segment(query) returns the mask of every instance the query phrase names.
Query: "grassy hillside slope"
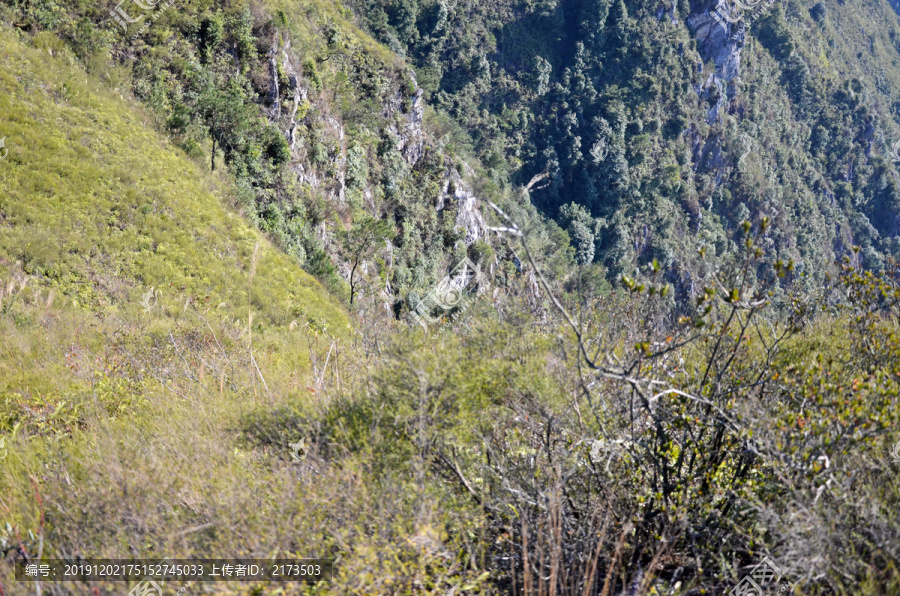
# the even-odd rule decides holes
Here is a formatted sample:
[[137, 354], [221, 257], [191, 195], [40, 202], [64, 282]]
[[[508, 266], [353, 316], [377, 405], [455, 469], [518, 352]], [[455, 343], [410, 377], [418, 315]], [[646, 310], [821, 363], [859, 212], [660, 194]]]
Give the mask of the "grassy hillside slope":
[[212, 169], [226, 169], [235, 178], [235, 200], [246, 219], [267, 235], [277, 247], [324, 284], [334, 296], [368, 318], [402, 319], [464, 255], [485, 266], [494, 285], [505, 284], [517, 258], [486, 226], [483, 199], [493, 199], [531, 229], [534, 254], [560, 272], [569, 269], [568, 240], [555, 225], [546, 226], [529, 202], [478, 175], [479, 164], [469, 158], [468, 136], [448, 118], [427, 106], [410, 67], [352, 23], [350, 11], [336, 3], [233, 0], [189, 0], [176, 7], [162, 3], [149, 10], [130, 7], [138, 22], [123, 30], [101, 4], [2, 0], [0, 4], [0, 20], [46, 43], [64, 44], [88, 70], [140, 101], [147, 112], [146, 122], [170, 138], [173, 144]]
[[[270, 244], [227, 204], [232, 189], [226, 176], [214, 178], [145, 124], [146, 115], [108, 86], [86, 75], [59, 43], [41, 35], [31, 45], [14, 31], [0, 28], [0, 123], [9, 153], [0, 163], [0, 338], [0, 554], [22, 545], [29, 554], [123, 556], [260, 554], [324, 554], [321, 542], [304, 548], [271, 521], [291, 517], [285, 511], [297, 486], [285, 461], [273, 471], [238, 446], [240, 420], [254, 410], [270, 411], [275, 403], [322, 403], [322, 361], [331, 353], [330, 375], [341, 362], [335, 340], [350, 336], [348, 317], [319, 284]], [[287, 443], [304, 438], [288, 426], [269, 449], [290, 461]], [[5, 567], [0, 582], [7, 595], [26, 588], [10, 581]], [[115, 583], [102, 592], [119, 593]], [[254, 317], [248, 330], [248, 307]]]
[[[243, 214], [233, 210], [235, 190], [228, 174], [215, 175], [153, 129], [151, 117], [121, 89], [126, 75], [105, 67], [101, 79], [86, 73], [60, 40], [49, 34], [26, 35], [0, 27], [0, 115], [8, 153], [0, 163], [0, 339], [0, 590], [5, 595], [32, 593], [36, 586], [13, 581], [11, 561], [23, 551], [30, 556], [135, 557], [332, 557], [337, 565], [333, 582], [318, 587], [293, 584], [166, 585], [167, 592], [186, 588], [192, 593], [387, 593], [412, 587], [483, 591], [488, 574], [471, 556], [480, 521], [475, 508], [444, 483], [426, 484], [408, 469], [419, 462], [400, 441], [397, 452], [366, 448], [371, 423], [347, 395], [370, 395], [369, 375], [383, 347], [351, 329], [349, 316], [295, 260], [272, 247]], [[69, 583], [43, 588], [66, 593], [121, 594], [134, 586], [102, 582], [91, 586]], [[290, 444], [303, 440], [308, 450], [296, 462]]]
[[[147, 117], [113, 90], [89, 79], [59, 42], [46, 35], [34, 39], [39, 48], [28, 48], [5, 29], [0, 76], [6, 93], [0, 98], [3, 132], [9, 152], [0, 171], [2, 226], [0, 253], [8, 270], [19, 264], [25, 274], [36, 276], [48, 289], [101, 316], [134, 312], [130, 307], [151, 287], [174, 289], [195, 304], [214, 305], [236, 314], [238, 306], [246, 311], [248, 270], [254, 246], [261, 236], [222, 203], [232, 192], [226, 177], [216, 178], [146, 126]], [[265, 242], [259, 255], [258, 279], [252, 296], [255, 310], [271, 325], [288, 325], [293, 318], [345, 333], [347, 320], [337, 303], [324, 294], [319, 284]]]
[[[140, 54], [122, 71], [101, 51], [79, 53], [106, 17], [95, 5], [72, 4], [96, 21], [73, 19], [53, 0], [4, 3], [43, 21], [26, 35], [0, 26], [0, 134], [10, 152], [0, 154], [0, 577], [0, 595], [33, 593], [36, 586], [12, 581], [10, 562], [22, 552], [49, 557], [334, 557], [335, 580], [318, 586], [265, 584], [165, 585], [166, 593], [207, 594], [618, 594], [691, 596], [727, 592], [767, 555], [780, 566], [782, 593], [883, 595], [900, 591], [900, 447], [895, 445], [900, 418], [900, 271], [865, 272], [866, 249], [849, 250], [838, 277], [792, 271], [782, 245], [793, 236], [761, 207], [781, 202], [769, 186], [728, 234], [740, 255], [711, 249], [694, 259], [706, 275], [689, 304], [674, 304], [664, 256], [616, 288], [566, 301], [578, 333], [542, 304], [550, 290], [535, 281], [534, 263], [518, 241], [505, 246], [490, 288], [447, 328], [405, 331], [381, 305], [396, 306], [437, 274], [461, 237], [453, 218], [439, 219], [432, 192], [451, 165], [439, 151], [408, 163], [389, 130], [416, 118], [414, 86], [377, 77], [392, 55], [359, 42], [339, 5], [287, 3], [272, 18], [257, 6], [198, 0], [167, 9], [127, 51], [119, 40], [103, 51]], [[770, 161], [791, 164], [779, 185], [829, 163], [868, 157], [859, 143], [841, 154], [837, 134], [813, 157], [777, 152], [792, 144], [794, 97], [806, 98], [803, 86], [784, 90], [777, 81], [775, 53], [793, 13], [761, 22], [773, 36], [744, 49], [747, 89], [721, 121], [696, 133], [730, 155], [744, 155], [740, 138], [755, 148], [729, 170], [746, 187], [775, 183]], [[299, 267], [352, 218], [368, 213], [396, 226], [391, 251], [369, 253], [372, 287], [365, 316], [350, 317]], [[285, 31], [299, 50], [303, 86], [318, 81], [292, 157], [282, 164], [258, 92], [235, 83], [235, 67], [265, 88], [265, 48]], [[649, 164], [668, 132], [656, 118], [633, 116], [662, 93], [662, 76], [591, 102], [617, 123], [612, 166], [643, 154]], [[674, 130], [684, 151], [635, 174], [667, 170], [667, 189], [641, 187], [649, 213], [687, 217], [658, 192], [681, 192], [692, 175], [712, 181], [711, 170], [694, 172], [685, 137]], [[218, 139], [243, 145], [223, 151], [229, 167], [210, 172], [206, 122], [191, 92], [209, 75], [211, 98], [225, 101], [219, 114], [244, 115]], [[526, 189], [503, 205], [550, 256], [569, 240], [559, 227], [538, 227]], [[862, 131], [869, 99], [861, 85], [835, 88], [827, 113]], [[563, 211], [585, 265], [602, 230], [584, 208]], [[575, 268], [560, 254], [544, 275], [601, 287], [602, 266]], [[641, 12], [618, 0], [611, 27], [618, 36], [633, 40]], [[46, 593], [122, 594], [133, 585], [43, 585]], [[359, 184], [339, 196], [337, 163], [356, 154]], [[687, 30], [656, 19], [644, 41], [670, 36], [687, 41]], [[588, 86], [575, 86], [552, 100], [589, 98]], [[489, 246], [474, 242], [458, 252], [490, 259]], [[405, 106], [381, 117], [385, 94]], [[705, 111], [682, 89], [688, 116]], [[481, 60], [472, 58], [479, 84], [489, 85]], [[304, 249], [288, 231], [311, 234]], [[655, 45], [673, 62], [677, 46]], [[295, 459], [290, 444], [302, 440], [307, 448]], [[328, 171], [329, 181], [314, 188], [310, 180]], [[817, 197], [807, 193], [789, 206], [803, 206]], [[716, 229], [699, 228], [713, 247]], [[212, 35], [221, 20], [228, 34]]]

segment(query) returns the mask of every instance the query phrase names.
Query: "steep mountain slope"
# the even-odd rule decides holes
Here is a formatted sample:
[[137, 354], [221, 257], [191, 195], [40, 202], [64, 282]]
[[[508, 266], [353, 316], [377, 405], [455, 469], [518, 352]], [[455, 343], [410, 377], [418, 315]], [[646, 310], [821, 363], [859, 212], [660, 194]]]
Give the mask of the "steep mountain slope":
[[[4, 30], [1, 75], [5, 92], [0, 101], [7, 154], [0, 169], [0, 183], [5, 191], [0, 199], [0, 254], [7, 274], [18, 268], [20, 273], [35, 277], [45, 290], [53, 289], [59, 298], [106, 317], [126, 309], [151, 287], [176, 289], [192, 303], [218, 305], [232, 313], [246, 306], [247, 265], [260, 236], [221, 202], [234, 191], [225, 180], [210, 175], [145, 126], [147, 117], [119, 98], [115, 89], [103, 89], [72, 65], [72, 57], [61, 43], [46, 36], [35, 39], [38, 49], [29, 50], [8, 30]], [[265, 243], [259, 257], [260, 282], [252, 301], [267, 323], [285, 325], [295, 318], [345, 333], [347, 317], [321, 285]]]
[[[297, 340], [299, 332], [348, 336], [348, 315], [317, 281], [269, 244], [224, 202], [235, 192], [229, 180], [211, 176], [146, 124], [147, 115], [79, 67], [60, 41], [40, 35], [31, 46], [17, 31], [0, 29], [0, 125], [6, 146], [0, 168], [0, 336], [0, 432], [4, 441], [0, 469], [5, 527], [0, 530], [0, 552], [19, 544], [34, 554], [39, 545], [10, 529], [22, 524], [43, 536], [42, 513], [33, 507], [35, 491], [45, 494], [47, 507], [65, 498], [53, 488], [58, 477], [41, 462], [61, 463], [78, 484], [77, 502], [87, 506], [50, 521], [59, 538], [52, 550], [58, 554], [86, 539], [101, 548], [133, 540], [120, 532], [128, 525], [119, 516], [96, 515], [98, 509], [122, 505], [121, 514], [169, 490], [148, 453], [174, 441], [185, 449], [183, 430], [199, 438], [197, 423], [206, 419], [208, 431], [226, 422], [242, 402], [273, 391], [283, 395], [298, 392], [297, 381], [306, 378], [316, 350]], [[190, 450], [185, 461], [165, 460], [171, 471], [197, 479]], [[114, 477], [129, 487], [125, 494], [109, 488]], [[69, 523], [84, 535], [63, 539]], [[131, 454], [125, 470], [119, 468], [122, 450]], [[251, 311], [253, 342], [248, 346]]]
[[460, 2], [393, 0], [351, 3], [371, 31], [414, 61], [428, 98], [447, 111], [472, 134], [480, 157], [499, 180], [523, 181], [546, 169], [550, 175], [547, 186], [532, 194], [536, 204], [570, 230], [582, 262], [598, 261], [614, 276], [656, 259], [671, 269], [669, 278], [683, 294], [690, 294], [706, 271], [694, 255], [701, 246], [712, 260], [734, 250], [740, 222], [767, 216], [774, 222], [770, 259], [791, 259], [817, 283], [853, 245], [860, 245], [865, 266], [880, 269], [886, 257], [898, 255], [900, 193], [889, 150], [898, 136], [896, 96], [900, 75], [897, 37], [900, 23], [886, 0], [856, 2], [796, 0], [737, 2], [710, 0], [651, 2], [617, 0]]
[[[89, 68], [99, 73], [112, 69], [154, 115], [154, 124], [192, 157], [214, 169], [224, 163], [236, 180], [238, 203], [246, 217], [343, 301], [355, 298], [354, 307], [398, 317], [417, 305], [419, 293], [429, 291], [452, 265], [467, 257], [486, 268], [512, 270], [515, 255], [488, 234], [478, 198], [492, 198], [513, 209], [521, 221], [535, 223], [535, 244], [566, 266], [565, 242], [551, 239], [528, 204], [511, 205], [509, 192], [479, 181], [477, 161], [466, 162], [468, 136], [424, 104], [422, 92], [409, 68], [351, 23], [346, 10], [337, 5], [282, 2], [251, 3], [231, 0], [222, 2], [186, 2], [177, 11], [166, 5], [109, 12], [92, 5], [63, 6], [54, 2], [0, 3], [7, 21], [31, 33], [50, 32], [62, 39]], [[378, 235], [365, 234], [361, 253], [352, 256], [354, 239], [375, 221]]]
[[[334, 578], [322, 584], [166, 582], [164, 590], [181, 594], [617, 594], [690, 596], [745, 591], [757, 580], [782, 593], [882, 595], [900, 592], [900, 442], [900, 270], [866, 271], [890, 237], [893, 170], [878, 139], [881, 89], [893, 90], [850, 27], [872, 17], [894, 19], [883, 4], [812, 5], [808, 20], [793, 1], [742, 17], [704, 2], [639, 6], [635, 3], [383, 6], [389, 42], [415, 60], [431, 56], [418, 75], [351, 24], [349, 11], [334, 3], [188, 0], [137, 13], [132, 2], [118, 22], [100, 5], [39, 0], [0, 0], [0, 140], [0, 529], [0, 595], [131, 592], [120, 582], [18, 582], [11, 563], [24, 556], [334, 558]], [[477, 299], [457, 304], [452, 324], [422, 331], [395, 322], [464, 255], [481, 267]], [[545, 57], [535, 67], [534, 90], [506, 96], [516, 110], [471, 107], [518, 84], [493, 70], [504, 59], [511, 74], [538, 48]], [[833, 255], [858, 237], [863, 216], [877, 233], [831, 280], [821, 281]], [[504, 154], [519, 177], [542, 169], [536, 151], [559, 166], [520, 189], [504, 178]], [[820, 28], [835, 39], [826, 69], [805, 52]], [[425, 89], [452, 109], [474, 136], [428, 108]], [[880, 27], [868, 46], [878, 61], [895, 53]], [[443, 44], [472, 53], [470, 63], [427, 52]], [[567, 231], [536, 215], [530, 197], [558, 216]], [[500, 203], [513, 222], [479, 208], [487, 197]], [[414, 28], [423, 33], [414, 52], [399, 42]], [[477, 37], [451, 36], [465, 16]], [[858, 81], [842, 82], [859, 64], [871, 69]], [[597, 201], [567, 201], [573, 185]], [[623, 287], [609, 288], [602, 276], [621, 272]], [[513, 242], [515, 221], [525, 229], [526, 243]], [[534, 17], [526, 23], [509, 22], [520, 8]], [[675, 302], [670, 281], [692, 300]], [[550, 282], [538, 284], [533, 256]], [[782, 261], [800, 259], [802, 277]]]
[[[246, 317], [248, 305], [248, 278], [255, 243], [262, 242], [255, 267], [259, 274], [249, 299], [258, 326], [285, 327], [294, 321], [344, 336], [350, 327], [345, 312], [320, 284], [266, 242], [221, 201], [235, 191], [225, 180], [212, 177], [144, 125], [146, 116], [78, 70], [62, 44], [46, 36], [35, 39], [37, 49], [27, 48], [11, 31], [4, 29], [0, 76], [5, 92], [0, 101], [7, 156], [0, 163], [0, 183], [5, 191], [0, 201], [0, 256], [6, 308], [15, 308], [17, 292], [23, 291], [32, 307], [46, 300], [48, 310], [54, 303], [80, 321], [87, 312], [106, 320], [137, 317], [143, 301], [186, 311], [212, 309], [217, 316]], [[17, 358], [4, 359], [3, 392], [28, 386], [32, 396], [64, 381], [37, 368], [17, 368]], [[28, 325], [40, 324], [31, 312]], [[53, 366], [63, 364], [61, 351]]]
[[[434, 560], [414, 546], [420, 536], [441, 536], [445, 522], [473, 519], [467, 506], [441, 511], [433, 504], [428, 528], [413, 522], [422, 508], [388, 498], [407, 477], [381, 484], [355, 456], [344, 457], [341, 466], [327, 470], [313, 453], [305, 464], [292, 458], [290, 445], [304, 440], [311, 450], [322, 418], [342, 409], [340, 397], [369, 362], [366, 347], [353, 341], [347, 311], [290, 256], [273, 247], [231, 204], [239, 193], [229, 175], [214, 175], [153, 129], [151, 116], [134, 101], [123, 100], [121, 72], [110, 68], [101, 76], [85, 73], [62, 40], [44, 33], [34, 37], [0, 26], [0, 128], [4, 146], [0, 168], [0, 402], [0, 593], [32, 594], [36, 586], [13, 580], [11, 561], [20, 556], [161, 557], [329, 556], [340, 561], [330, 587], [338, 593], [406, 582], [406, 577], [444, 573], [447, 587], [483, 584], [481, 574]], [[134, 587], [120, 582], [95, 582], [90, 589], [119, 594]], [[62, 593], [80, 593], [84, 585], [71, 582], [42, 587]], [[273, 589], [270, 583], [240, 585], [254, 594]], [[336, 486], [344, 499], [334, 500]]]

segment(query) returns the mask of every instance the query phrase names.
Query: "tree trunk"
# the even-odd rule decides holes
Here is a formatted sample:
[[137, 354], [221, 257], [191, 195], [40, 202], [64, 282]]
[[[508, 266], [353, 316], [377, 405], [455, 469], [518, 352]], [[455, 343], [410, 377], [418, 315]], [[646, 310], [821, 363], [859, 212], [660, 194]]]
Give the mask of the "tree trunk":
[[353, 303], [355, 294], [354, 277], [355, 271], [358, 265], [358, 259], [354, 264], [351, 270], [350, 279], [350, 288], [351, 292], [350, 297], [350, 304], [352, 307]]

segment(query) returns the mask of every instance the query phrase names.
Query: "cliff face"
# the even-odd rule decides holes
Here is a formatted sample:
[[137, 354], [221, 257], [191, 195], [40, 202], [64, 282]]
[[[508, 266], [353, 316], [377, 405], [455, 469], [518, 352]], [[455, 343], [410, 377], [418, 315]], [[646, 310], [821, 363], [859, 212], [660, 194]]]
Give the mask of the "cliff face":
[[720, 111], [725, 101], [733, 99], [736, 94], [735, 79], [740, 76], [741, 52], [745, 45], [748, 29], [753, 21], [760, 17], [773, 4], [775, 0], [706, 0], [701, 6], [699, 12], [689, 15], [685, 22], [697, 42], [697, 47], [703, 59], [714, 63], [716, 71], [708, 76], [705, 82], [697, 87], [698, 95], [705, 100], [714, 97], [718, 100], [709, 110], [707, 122], [711, 124], [718, 120]]
[[386, 133], [396, 139], [396, 150], [400, 152], [410, 166], [414, 167], [426, 157], [426, 153], [436, 153], [435, 157], [442, 162], [444, 166], [439, 185], [441, 190], [435, 200], [437, 211], [451, 210], [456, 227], [463, 232], [463, 241], [467, 246], [486, 237], [485, 223], [481, 213], [478, 199], [467, 180], [474, 180], [477, 174], [464, 163], [465, 176], [461, 174], [451, 158], [437, 150], [429, 143], [430, 137], [424, 126], [424, 117], [425, 107], [422, 90], [418, 85], [414, 76], [410, 73], [410, 80], [415, 89], [409, 102], [404, 102], [400, 90], [395, 93], [384, 103], [383, 118], [388, 122]]
[[[477, 197], [455, 167], [448, 160], [442, 184], [442, 191], [438, 203], [438, 209], [455, 209], [456, 213], [454, 220], [456, 227], [465, 231], [463, 241], [468, 246], [475, 242], [486, 238], [487, 232]], [[476, 174], [469, 167], [467, 173], [471, 178]]]
[[[759, 10], [747, 14], [738, 7], [723, 0], [707, 2], [704, 10], [687, 18], [686, 24], [697, 41], [697, 47], [704, 60], [714, 62], [715, 72], [709, 74], [704, 82], [697, 86], [698, 95], [704, 100], [715, 98], [714, 104], [708, 111], [707, 122], [711, 124], [718, 120], [720, 111], [725, 102], [734, 98], [736, 91], [734, 80], [740, 75], [741, 52], [746, 42], [747, 23]], [[766, 0], [758, 0], [760, 9]]]
[[426, 134], [424, 128], [424, 113], [425, 109], [422, 90], [418, 85], [413, 74], [409, 72], [409, 82], [413, 87], [414, 91], [411, 98], [405, 100], [402, 90], [398, 89], [384, 100], [381, 116], [386, 122], [386, 133], [396, 139], [396, 149], [401, 152], [409, 165], [413, 166], [422, 159], [425, 153], [426, 143]]
[[715, 63], [718, 75], [726, 82], [730, 82], [739, 75], [740, 61], [740, 53], [745, 43], [746, 25], [739, 12], [735, 12], [724, 0], [718, 0], [718, 2], [699, 13], [693, 14], [686, 19], [686, 24], [698, 42], [698, 48], [705, 60], [711, 60]]
[[[307, 84], [298, 73], [298, 58], [293, 52], [290, 40], [280, 37], [268, 51], [268, 92], [264, 111], [270, 121], [282, 131], [290, 147], [290, 167], [299, 183], [320, 194], [339, 207], [346, 205], [349, 138], [341, 121], [341, 116], [325, 95], [313, 100]], [[435, 194], [430, 201], [438, 212], [449, 210], [466, 246], [485, 238], [486, 230], [478, 199], [468, 181], [477, 176], [471, 168], [462, 175], [450, 157], [436, 148], [425, 124], [425, 107], [424, 94], [413, 73], [408, 72], [406, 81], [387, 91], [382, 99], [377, 124], [382, 137], [390, 140], [387, 151], [401, 158], [411, 170], [424, 161], [436, 160], [443, 165]], [[318, 137], [326, 139], [329, 149], [326, 163], [319, 163], [304, 135], [304, 129], [316, 125]], [[362, 194], [370, 208], [374, 207], [373, 199], [378, 180], [367, 180], [363, 183]], [[391, 156], [381, 155], [382, 160], [391, 161]], [[369, 169], [374, 170], [378, 165], [373, 163]]]
[[[287, 141], [291, 153], [290, 167], [300, 184], [309, 186], [313, 191], [323, 193], [329, 200], [342, 203], [345, 197], [346, 150], [343, 128], [338, 120], [331, 116], [326, 104], [322, 102], [315, 106], [311, 102], [308, 86], [298, 74], [291, 51], [291, 40], [279, 38], [267, 53], [269, 89], [263, 111], [271, 123], [279, 128]], [[323, 127], [322, 134], [332, 141], [331, 145], [334, 149], [328, 157], [328, 168], [318, 168], [313, 164], [308, 148], [303, 141], [302, 127], [310, 123], [313, 118], [320, 120]]]

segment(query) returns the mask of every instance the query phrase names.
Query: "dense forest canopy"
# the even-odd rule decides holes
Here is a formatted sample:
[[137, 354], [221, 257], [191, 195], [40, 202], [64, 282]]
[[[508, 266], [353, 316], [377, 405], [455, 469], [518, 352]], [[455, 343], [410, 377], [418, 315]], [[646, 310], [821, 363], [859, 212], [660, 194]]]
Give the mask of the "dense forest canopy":
[[699, 246], [718, 256], [733, 252], [740, 222], [766, 215], [773, 221], [771, 258], [791, 258], [819, 284], [836, 257], [859, 244], [867, 267], [882, 269], [887, 256], [897, 256], [898, 212], [897, 175], [890, 148], [898, 139], [898, 20], [885, 2], [720, 1], [632, 2], [609, 0], [542, 2], [421, 2], [414, 0], [372, 1], [349, 4], [377, 37], [412, 62], [429, 100], [454, 117], [472, 136], [477, 153], [492, 180], [522, 183], [541, 170], [550, 172], [549, 184], [533, 194], [534, 204], [568, 230], [581, 261], [601, 263], [614, 277], [656, 259], [673, 269], [672, 280], [683, 290], [699, 273], [693, 256]]

